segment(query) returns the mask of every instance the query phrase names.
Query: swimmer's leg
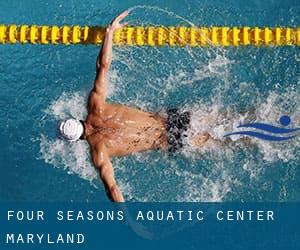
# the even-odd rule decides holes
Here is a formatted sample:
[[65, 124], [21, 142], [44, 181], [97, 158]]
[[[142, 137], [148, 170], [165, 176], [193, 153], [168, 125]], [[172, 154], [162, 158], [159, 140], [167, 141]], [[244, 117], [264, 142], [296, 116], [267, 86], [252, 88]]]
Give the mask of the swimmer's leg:
[[250, 148], [250, 147], [254, 145], [253, 141], [251, 141], [251, 139], [247, 137], [243, 137], [236, 141], [232, 141], [232, 140], [228, 138], [229, 139], [222, 140], [214, 138], [208, 133], [203, 133], [205, 134], [197, 135], [192, 141], [195, 147], [199, 148], [205, 146], [205, 145], [207, 142], [211, 142], [215, 145], [224, 146], [232, 146], [236, 147], [245, 146]]
[[205, 146], [204, 145], [211, 137], [209, 133], [205, 133], [203, 134], [198, 135], [192, 140], [194, 145], [194, 146], [199, 147]]
[[[250, 146], [254, 144], [252, 140], [248, 137], [242, 137], [238, 140], [237, 141], [233, 141], [229, 138], [223, 139], [214, 138], [209, 132], [210, 131], [204, 131], [201, 133], [196, 135], [192, 137], [192, 142], [194, 146], [199, 148], [205, 146], [206, 143], [213, 143], [214, 145], [225, 146], [234, 146], [238, 147], [242, 145], [246, 146]], [[199, 127], [207, 127], [208, 124], [211, 127], [219, 123], [218, 121], [220, 114], [216, 113], [217, 114], [211, 114], [208, 116], [204, 116], [196, 119]], [[241, 112], [240, 113], [241, 115], [246, 116], [246, 117], [249, 122], [251, 121], [255, 121], [257, 118], [256, 114], [255, 109], [249, 109]], [[228, 113], [224, 111], [221, 115], [225, 121], [226, 120], [228, 119]]]
[[[197, 134], [193, 136], [192, 141], [193, 145], [196, 147], [203, 147], [207, 142], [212, 140], [215, 141], [215, 140], [210, 134], [208, 131], [204, 131], [202, 132]], [[199, 118], [196, 118], [197, 122], [196, 120], [197, 126], [202, 127], [207, 127], [208, 124], [215, 124], [217, 119], [216, 118], [215, 116], [212, 115], [203, 117]]]

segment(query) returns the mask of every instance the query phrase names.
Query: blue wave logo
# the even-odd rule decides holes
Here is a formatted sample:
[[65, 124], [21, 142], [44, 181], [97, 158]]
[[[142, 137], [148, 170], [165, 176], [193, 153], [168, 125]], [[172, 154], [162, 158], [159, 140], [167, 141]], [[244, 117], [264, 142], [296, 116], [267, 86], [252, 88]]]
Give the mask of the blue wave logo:
[[[291, 118], [288, 116], [282, 116], [279, 121], [280, 123], [283, 127], [277, 127], [269, 124], [263, 123], [250, 123], [241, 125], [236, 128], [251, 128], [257, 130], [261, 130], [261, 132], [258, 131], [244, 131], [232, 132], [224, 135], [224, 137], [228, 137], [234, 135], [244, 135], [257, 138], [260, 139], [270, 141], [284, 141], [292, 139], [296, 137], [297, 133], [296, 132], [300, 131], [300, 128], [283, 128], [290, 125], [291, 123]], [[262, 133], [262, 132], [267, 132], [268, 133]]]

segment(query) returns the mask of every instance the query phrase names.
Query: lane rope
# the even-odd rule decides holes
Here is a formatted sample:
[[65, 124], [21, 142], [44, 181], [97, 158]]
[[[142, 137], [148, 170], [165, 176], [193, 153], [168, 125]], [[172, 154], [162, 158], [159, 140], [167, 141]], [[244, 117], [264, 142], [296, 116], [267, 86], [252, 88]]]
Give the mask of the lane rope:
[[[137, 46], [188, 46], [192, 47], [219, 46], [245, 46], [249, 45], [256, 46], [300, 46], [300, 27], [188, 27], [180, 26], [176, 27], [172, 26], [150, 26], [146, 27], [138, 26], [134, 27], [127, 27], [115, 32], [114, 37], [114, 44], [118, 45]], [[98, 26], [60, 26], [13, 25], [0, 25], [0, 44], [14, 44], [18, 43], [23, 44], [29, 43], [32, 44], [62, 44], [66, 45], [89, 44], [102, 44], [104, 37], [106, 28]]]

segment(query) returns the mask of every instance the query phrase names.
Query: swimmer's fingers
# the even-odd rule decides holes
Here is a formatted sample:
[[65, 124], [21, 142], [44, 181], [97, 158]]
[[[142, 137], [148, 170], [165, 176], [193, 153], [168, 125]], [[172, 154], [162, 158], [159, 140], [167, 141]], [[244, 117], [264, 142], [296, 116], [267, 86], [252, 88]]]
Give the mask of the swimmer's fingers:
[[125, 18], [127, 15], [128, 17], [129, 11], [130, 10], [125, 10], [127, 11], [122, 12], [120, 15], [115, 18], [115, 21], [119, 22]]
[[129, 23], [130, 22], [126, 22], [121, 24], [120, 23], [120, 28], [122, 28], [128, 25]]
[[125, 11], [115, 18], [111, 23], [112, 30], [113, 29], [118, 29], [123, 27], [127, 25], [129, 23], [120, 24], [120, 20], [121, 22], [127, 15], [128, 17], [129, 11], [127, 11], [129, 10]]

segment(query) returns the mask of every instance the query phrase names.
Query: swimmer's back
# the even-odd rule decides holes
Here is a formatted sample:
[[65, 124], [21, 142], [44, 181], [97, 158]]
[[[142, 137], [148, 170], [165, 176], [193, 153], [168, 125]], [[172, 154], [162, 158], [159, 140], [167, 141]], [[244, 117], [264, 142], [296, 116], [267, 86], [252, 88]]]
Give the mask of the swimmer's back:
[[97, 143], [103, 140], [111, 156], [120, 156], [136, 152], [138, 152], [165, 146], [166, 142], [165, 128], [165, 124], [163, 119], [151, 113], [123, 105], [117, 104], [103, 103], [101, 108], [91, 109], [86, 121], [90, 124], [97, 130], [97, 128], [101, 129], [101, 139], [100, 137], [100, 133], [96, 133], [92, 136], [98, 138], [88, 139], [89, 143]]

